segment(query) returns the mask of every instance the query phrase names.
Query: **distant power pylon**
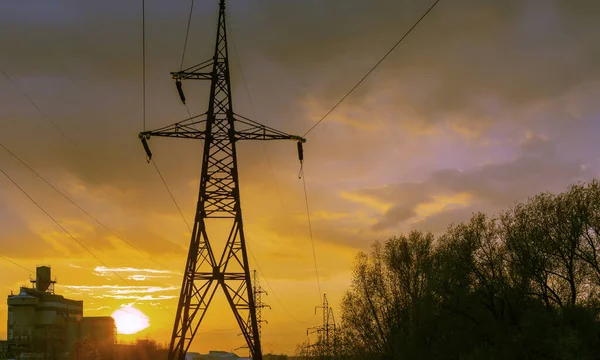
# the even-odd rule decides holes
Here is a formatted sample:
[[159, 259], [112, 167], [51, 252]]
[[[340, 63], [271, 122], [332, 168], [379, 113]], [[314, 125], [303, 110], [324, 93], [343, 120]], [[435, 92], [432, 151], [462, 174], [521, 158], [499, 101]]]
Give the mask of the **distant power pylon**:
[[[256, 320], [258, 328], [258, 336], [262, 344], [262, 323], [268, 324], [268, 321], [262, 318], [262, 309], [267, 308], [271, 309], [270, 305], [263, 303], [262, 298], [262, 294], [269, 295], [261, 286], [257, 274], [257, 270], [253, 270], [253, 281], [252, 279], [254, 301], [256, 310]], [[248, 323], [251, 323], [250, 319], [248, 319]], [[242, 348], [247, 348], [247, 346], [243, 346]], [[252, 355], [250, 353], [250, 358]]]
[[263, 303], [262, 298], [262, 294], [269, 295], [261, 286], [258, 280], [257, 272], [255, 269], [253, 272], [253, 291], [254, 299], [256, 310], [256, 316], [258, 328], [258, 334], [260, 339], [262, 339], [262, 322], [268, 324], [268, 321], [262, 318], [262, 309], [267, 308], [271, 309], [270, 305]]
[[[150, 162], [152, 155], [147, 140], [154, 136], [204, 140], [204, 147], [198, 201], [187, 261], [185, 266], [181, 290], [168, 355], [168, 360], [184, 360], [216, 291], [220, 287], [223, 291], [254, 360], [262, 360], [258, 321], [250, 274], [242, 219], [236, 149], [238, 140], [279, 140], [284, 139], [298, 141], [299, 156], [305, 139], [276, 130], [234, 113], [232, 103], [225, 14], [225, 0], [220, 0], [216, 41], [213, 58], [186, 69], [172, 73], [181, 101], [185, 103], [182, 81], [190, 79], [210, 80], [210, 93], [207, 112], [153, 131], [143, 131], [139, 135]], [[220, 236], [224, 239], [225, 244], [220, 260], [216, 257], [210, 241]], [[219, 232], [225, 224], [230, 230], [225, 234]]]
[[317, 333], [317, 342], [313, 345], [316, 355], [321, 359], [331, 359], [336, 357], [337, 353], [337, 337], [335, 320], [333, 310], [329, 305], [326, 294], [323, 294], [323, 303], [315, 308], [315, 314], [318, 309], [322, 309], [322, 325], [320, 326], [307, 329], [307, 335], [310, 333]]

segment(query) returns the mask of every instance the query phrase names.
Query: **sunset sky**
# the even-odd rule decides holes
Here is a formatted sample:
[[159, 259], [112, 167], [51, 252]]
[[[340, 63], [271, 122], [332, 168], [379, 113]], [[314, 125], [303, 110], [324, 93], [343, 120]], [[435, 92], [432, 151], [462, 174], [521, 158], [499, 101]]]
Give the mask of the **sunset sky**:
[[[540, 191], [564, 191], [569, 184], [598, 177], [600, 169], [600, 46], [600, 2], [589, 0], [442, 0], [421, 24], [335, 112], [306, 137], [304, 165], [321, 288], [327, 294], [338, 318], [338, 305], [351, 279], [354, 256], [377, 240], [414, 229], [441, 233], [449, 224], [467, 220], [475, 210], [493, 214]], [[151, 327], [134, 335], [121, 335], [119, 341], [149, 337], [165, 343], [169, 340], [190, 233], [152, 165], [147, 163], [137, 135], [142, 129], [142, 98], [141, 1], [0, 1], [0, 66], [46, 115], [42, 114], [0, 73], [0, 142], [79, 205], [140, 251], [134, 250], [60, 196], [0, 147], [0, 167], [105, 264], [98, 262], [63, 231], [0, 173], [0, 255], [32, 271], [27, 271], [0, 257], [0, 291], [7, 295], [27, 283], [37, 265], [50, 265], [58, 281], [57, 293], [84, 301], [85, 316], [108, 316], [123, 306], [132, 306], [147, 315]], [[286, 132], [301, 135], [323, 116], [389, 49], [432, 3], [420, 0], [228, 0], [228, 11], [234, 111]], [[263, 298], [273, 309], [264, 309], [263, 352], [293, 352], [296, 344], [307, 339], [306, 329], [320, 324], [313, 308], [320, 303], [295, 143], [281, 142], [244, 142], [238, 146], [242, 206], [252, 269], [258, 269], [268, 295]], [[146, 0], [147, 88], [146, 129], [154, 129], [188, 117], [168, 72], [179, 70], [190, 2]], [[192, 222], [197, 196], [202, 147], [199, 141], [152, 138], [154, 158], [188, 222]], [[197, 351], [230, 350], [245, 345], [223, 296], [216, 296], [192, 348]], [[218, 0], [196, 1], [184, 67], [199, 63], [212, 56]], [[206, 111], [208, 83], [190, 81], [183, 83], [192, 115]], [[6, 339], [6, 302], [0, 301], [0, 339]]]

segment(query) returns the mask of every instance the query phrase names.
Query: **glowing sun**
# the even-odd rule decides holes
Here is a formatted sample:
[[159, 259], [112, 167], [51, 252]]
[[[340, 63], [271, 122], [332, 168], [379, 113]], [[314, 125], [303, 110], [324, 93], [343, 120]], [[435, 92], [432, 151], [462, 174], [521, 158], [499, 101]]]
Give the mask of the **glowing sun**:
[[115, 321], [118, 334], [134, 334], [149, 327], [149, 318], [143, 313], [139, 310], [129, 306], [130, 307], [124, 307], [115, 311], [112, 315]]

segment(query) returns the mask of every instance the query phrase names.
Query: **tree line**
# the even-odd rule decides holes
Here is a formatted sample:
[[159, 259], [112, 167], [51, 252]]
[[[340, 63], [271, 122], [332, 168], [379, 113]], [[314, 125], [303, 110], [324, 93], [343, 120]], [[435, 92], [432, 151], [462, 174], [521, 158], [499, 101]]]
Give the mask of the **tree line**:
[[[543, 193], [517, 204], [494, 217], [475, 213], [468, 222], [449, 226], [444, 234], [437, 237], [430, 233], [415, 231], [374, 244], [369, 253], [363, 252], [356, 257], [352, 282], [341, 303], [341, 322], [325, 356], [322, 352], [322, 338], [312, 347], [299, 346], [304, 357], [334, 359], [449, 359], [471, 360], [482, 359], [600, 359], [600, 183], [594, 181], [571, 186], [566, 192], [558, 194]], [[318, 357], [312, 349], [321, 349]]]

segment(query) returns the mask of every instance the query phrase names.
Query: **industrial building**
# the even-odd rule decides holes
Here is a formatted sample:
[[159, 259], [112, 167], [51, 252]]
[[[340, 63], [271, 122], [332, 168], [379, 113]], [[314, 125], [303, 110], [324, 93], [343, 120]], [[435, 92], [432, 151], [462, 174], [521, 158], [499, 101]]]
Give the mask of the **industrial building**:
[[5, 358], [18, 358], [27, 355], [28, 358], [59, 359], [67, 358], [76, 348], [76, 344], [84, 340], [94, 345], [101, 352], [112, 352], [116, 341], [116, 326], [113, 317], [83, 317], [83, 301], [69, 299], [54, 293], [54, 285], [56, 281], [51, 279], [51, 268], [47, 266], [39, 266], [36, 270], [36, 279], [31, 281], [32, 287], [21, 287], [19, 293], [9, 295], [7, 300], [8, 310], [7, 339], [0, 347], [0, 353], [4, 352]]

